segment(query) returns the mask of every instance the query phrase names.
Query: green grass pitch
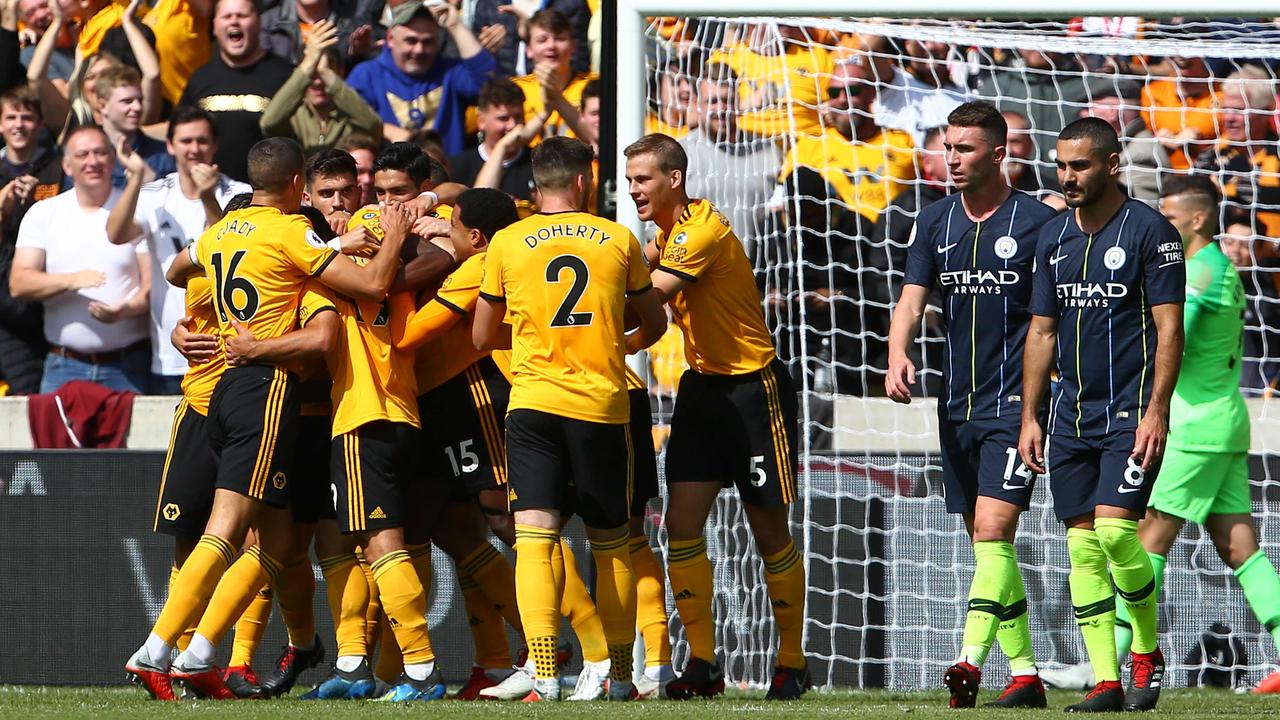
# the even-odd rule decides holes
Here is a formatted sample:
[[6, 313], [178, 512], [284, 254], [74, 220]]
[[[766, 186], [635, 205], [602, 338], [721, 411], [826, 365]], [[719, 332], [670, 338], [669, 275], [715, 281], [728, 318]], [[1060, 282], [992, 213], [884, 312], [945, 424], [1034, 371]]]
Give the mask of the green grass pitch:
[[[133, 720], [156, 718], [252, 718], [256, 720], [295, 718], [307, 720], [401, 718], [415, 717], [445, 720], [452, 718], [545, 718], [626, 720], [630, 719], [715, 720], [735, 717], [750, 720], [777, 718], [901, 719], [1062, 717], [1062, 707], [1080, 698], [1083, 693], [1050, 691], [1048, 711], [947, 710], [945, 692], [834, 691], [813, 693], [796, 703], [765, 703], [760, 692], [734, 692], [722, 700], [685, 702], [649, 701], [623, 704], [563, 703], [528, 706], [517, 703], [438, 701], [394, 706], [368, 702], [305, 702], [289, 699], [266, 701], [161, 703], [145, 700], [142, 690], [133, 687], [85, 688], [0, 686], [0, 718], [126, 718]], [[1146, 717], [1181, 718], [1277, 717], [1280, 713], [1280, 696], [1253, 696], [1215, 690], [1168, 690], [1163, 695], [1158, 709]], [[992, 699], [995, 693], [984, 693], [979, 700]]]

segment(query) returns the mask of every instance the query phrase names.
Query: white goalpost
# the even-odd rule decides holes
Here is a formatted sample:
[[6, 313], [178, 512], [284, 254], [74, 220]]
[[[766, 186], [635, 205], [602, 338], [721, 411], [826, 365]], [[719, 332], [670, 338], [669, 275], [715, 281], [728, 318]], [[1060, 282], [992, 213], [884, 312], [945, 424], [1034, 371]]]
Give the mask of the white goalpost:
[[[914, 0], [862, 3], [849, 18], [850, 3], [821, 0], [623, 0], [617, 10], [616, 216], [642, 239], [648, 234], [626, 193], [624, 148], [675, 103], [671, 117], [697, 118], [697, 88], [708, 67], [732, 67], [741, 85], [732, 92], [750, 106], [739, 119], [754, 133], [725, 151], [723, 163], [691, 152], [690, 189], [712, 198], [731, 220], [754, 261], [769, 324], [801, 394], [801, 495], [792, 516], [809, 580], [805, 638], [815, 684], [833, 687], [932, 688], [958, 650], [973, 559], [961, 520], [943, 511], [934, 401], [927, 397], [902, 407], [882, 397], [885, 332], [913, 214], [942, 184], [924, 170], [919, 138], [927, 128], [904, 129], [905, 149], [855, 140], [846, 146], [829, 134], [822, 83], [839, 61], [907, 71], [912, 44], [946, 44], [946, 56], [929, 59], [966, 99], [987, 99], [1029, 117], [1030, 156], [1021, 158], [1021, 187], [1051, 199], [1055, 189], [1050, 148], [1059, 128], [1105, 97], [1118, 96], [1121, 117], [1179, 109], [1145, 106], [1140, 90], [1161, 79], [1173, 56], [1205, 59], [1211, 86], [1275, 90], [1280, 69], [1280, 25], [1237, 34], [1200, 21], [1169, 21], [1173, 17], [1269, 17], [1275, 7], [1253, 0], [1212, 4], [1084, 1], [1033, 10], [1012, 3], [967, 1], [942, 5]], [[1199, 528], [1187, 528], [1170, 554], [1159, 623], [1173, 685], [1182, 685], [1199, 666], [1186, 661], [1211, 623], [1225, 621], [1247, 649], [1249, 679], [1257, 681], [1279, 660], [1269, 636], [1252, 616], [1234, 579]], [[1203, 136], [1172, 149], [1165, 173], [1207, 172], [1230, 191], [1227, 202], [1246, 259], [1238, 262], [1251, 298], [1245, 361], [1265, 373], [1280, 356], [1280, 290], [1265, 285], [1280, 275], [1280, 203], [1267, 188], [1280, 186], [1280, 165], [1242, 174], [1236, 166], [1194, 169], [1200, 153], [1244, 144]], [[757, 687], [768, 681], [775, 634], [759, 565], [740, 504], [726, 491], [714, 508], [707, 535], [716, 581], [717, 640], [728, 681]], [[1046, 482], [1040, 482], [1017, 539], [1037, 657], [1044, 666], [1084, 659], [1068, 596], [1065, 532], [1053, 515]], [[1260, 541], [1273, 560], [1280, 560], [1280, 410], [1261, 389], [1249, 401], [1254, 427], [1251, 479]], [[678, 342], [662, 342], [653, 351], [651, 373], [659, 392], [658, 424], [668, 421], [680, 359]], [[933, 353], [945, 342], [937, 326], [925, 328], [918, 341], [923, 387], [935, 387], [941, 371]], [[804, 68], [765, 89], [751, 73], [789, 52], [805, 53]], [[805, 166], [827, 180], [823, 198], [787, 178]], [[1056, 99], [1016, 95], [1008, 88], [1047, 83], [1064, 93]], [[1069, 18], [1128, 15], [1145, 21], [1097, 28]], [[1186, 101], [1187, 124], [1218, 117], [1218, 107]], [[995, 651], [984, 674], [991, 687], [1003, 686], [1004, 658]], [[817, 207], [821, 230], [798, 230], [800, 212]], [[894, 80], [876, 74], [866, 84], [881, 94]], [[796, 149], [804, 137], [819, 138], [817, 154]], [[1053, 58], [1045, 68], [1021, 59], [1037, 52]], [[656, 540], [666, 549], [665, 532], [655, 523]], [[1246, 117], [1276, 109], [1248, 106]], [[679, 642], [675, 660], [679, 668], [687, 651]], [[893, 211], [901, 197], [913, 203], [907, 210]], [[1106, 58], [1132, 58], [1118, 67]]]

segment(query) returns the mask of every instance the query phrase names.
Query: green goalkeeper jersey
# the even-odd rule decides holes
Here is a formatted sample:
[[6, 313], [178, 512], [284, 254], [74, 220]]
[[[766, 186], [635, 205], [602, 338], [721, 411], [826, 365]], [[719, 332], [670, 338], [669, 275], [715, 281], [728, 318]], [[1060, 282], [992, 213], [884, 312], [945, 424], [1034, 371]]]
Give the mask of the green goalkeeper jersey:
[[1235, 268], [1216, 243], [1211, 243], [1186, 260], [1185, 348], [1181, 369], [1171, 401], [1169, 447], [1187, 451], [1228, 453], [1247, 452], [1250, 444], [1250, 424], [1245, 404], [1239, 389], [1241, 374], [1245, 297], [1241, 281]]

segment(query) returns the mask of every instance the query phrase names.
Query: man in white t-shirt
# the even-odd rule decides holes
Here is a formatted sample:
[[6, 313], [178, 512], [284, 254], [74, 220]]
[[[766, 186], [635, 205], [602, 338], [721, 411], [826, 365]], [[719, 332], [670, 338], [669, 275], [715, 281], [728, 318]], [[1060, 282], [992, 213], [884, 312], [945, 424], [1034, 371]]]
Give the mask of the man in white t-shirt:
[[90, 380], [116, 390], [146, 393], [149, 383], [150, 342], [147, 317], [151, 267], [146, 247], [137, 242], [113, 245], [107, 240], [106, 221], [110, 210], [120, 195], [110, 187], [115, 155], [104, 132], [95, 126], [81, 126], [71, 132], [64, 146], [63, 168], [73, 181], [73, 189], [34, 204], [20, 225], [10, 279], [11, 294], [17, 298], [44, 303], [44, 333], [49, 344], [40, 391], [48, 394], [70, 379]]
[[950, 64], [960, 58], [947, 42], [907, 40], [902, 42], [904, 63], [901, 68], [892, 59], [892, 53], [879, 54], [874, 61], [881, 83], [877, 89], [878, 97], [873, 109], [875, 124], [880, 127], [903, 130], [912, 136], [913, 143], [917, 148], [923, 145], [925, 133], [931, 128], [945, 126], [949, 113], [969, 98], [967, 91], [953, 80]]
[[[216, 129], [209, 114], [197, 108], [179, 105], [172, 115], [168, 132], [168, 152], [174, 156], [178, 170], [152, 182], [142, 183], [145, 160], [134, 153], [121, 151], [119, 159], [128, 171], [129, 179], [107, 222], [108, 239], [114, 243], [126, 243], [143, 236], [150, 251], [152, 277], [162, 278], [175, 255], [198, 237], [207, 227], [221, 218], [225, 205], [233, 195], [253, 191], [249, 186], [223, 175], [212, 162], [217, 149]], [[153, 284], [150, 299], [151, 336], [153, 345], [151, 394], [181, 395], [180, 383], [189, 364], [168, 340], [172, 328], [185, 314], [185, 291], [163, 282]]]

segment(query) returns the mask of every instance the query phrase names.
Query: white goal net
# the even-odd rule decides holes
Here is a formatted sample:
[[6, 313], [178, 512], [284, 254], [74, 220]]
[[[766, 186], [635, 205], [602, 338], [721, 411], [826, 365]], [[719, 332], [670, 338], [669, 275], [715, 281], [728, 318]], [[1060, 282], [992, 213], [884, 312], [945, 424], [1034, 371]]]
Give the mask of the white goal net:
[[[908, 238], [917, 209], [948, 192], [937, 133], [950, 109], [966, 99], [988, 98], [1009, 114], [1012, 184], [1051, 202], [1058, 196], [1052, 153], [1058, 130], [1086, 112], [1116, 125], [1129, 160], [1123, 179], [1134, 197], [1155, 203], [1163, 179], [1179, 173], [1205, 172], [1223, 188], [1223, 245], [1241, 272], [1249, 298], [1244, 382], [1255, 424], [1251, 477], [1261, 541], [1273, 560], [1280, 560], [1280, 514], [1274, 511], [1280, 442], [1266, 399], [1280, 374], [1280, 156], [1276, 142], [1275, 68], [1280, 66], [1280, 26], [1270, 22], [1109, 17], [1029, 21], [670, 17], [648, 19], [645, 31], [646, 127], [678, 137], [688, 150], [691, 194], [711, 198], [729, 217], [753, 259], [764, 307], [779, 350], [802, 391], [803, 491], [793, 517], [811, 578], [805, 638], [818, 685], [904, 688], [935, 687], [958, 650], [973, 557], [959, 518], [944, 513], [934, 416], [943, 344], [940, 318], [927, 319], [916, 347], [922, 399], [905, 409], [882, 398], [890, 310], [902, 280]], [[1230, 571], [1220, 562], [1207, 535], [1189, 527], [1170, 554], [1159, 622], [1173, 684], [1184, 685], [1195, 666], [1188, 659], [1211, 622], [1226, 622], [1247, 649], [1246, 678], [1257, 682], [1277, 660], [1273, 643], [1249, 611]], [[762, 576], [741, 509], [727, 492], [714, 512], [707, 539], [716, 572], [718, 639], [731, 681], [758, 685], [767, 680], [774, 635]], [[1017, 539], [1038, 660], [1045, 666], [1084, 660], [1069, 602], [1064, 528], [1053, 517], [1045, 483], [1041, 483]], [[677, 336], [653, 350], [652, 373], [660, 424], [667, 422], [682, 361]], [[986, 672], [988, 684], [1003, 685], [1003, 656], [994, 651]], [[636, 111], [624, 98], [619, 113]]]

